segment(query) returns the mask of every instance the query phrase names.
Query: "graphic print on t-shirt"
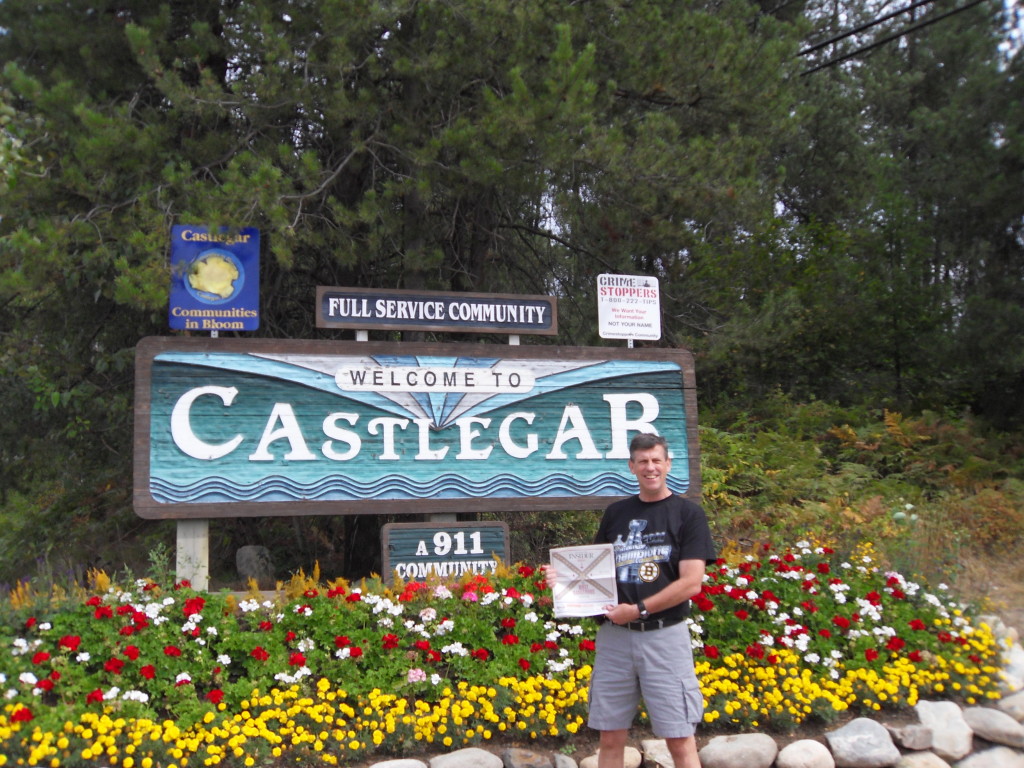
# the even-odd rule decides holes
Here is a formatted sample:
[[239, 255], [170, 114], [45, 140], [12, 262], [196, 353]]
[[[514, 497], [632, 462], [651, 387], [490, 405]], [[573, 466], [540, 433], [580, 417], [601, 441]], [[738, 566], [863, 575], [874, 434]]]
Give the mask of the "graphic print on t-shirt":
[[617, 573], [617, 581], [625, 583], [650, 583], [656, 581], [661, 573], [662, 564], [666, 564], [670, 561], [671, 543], [666, 543], [667, 539], [666, 531], [643, 534], [649, 520], [641, 519], [632, 519], [629, 524], [629, 531], [625, 541], [620, 533], [613, 544]]

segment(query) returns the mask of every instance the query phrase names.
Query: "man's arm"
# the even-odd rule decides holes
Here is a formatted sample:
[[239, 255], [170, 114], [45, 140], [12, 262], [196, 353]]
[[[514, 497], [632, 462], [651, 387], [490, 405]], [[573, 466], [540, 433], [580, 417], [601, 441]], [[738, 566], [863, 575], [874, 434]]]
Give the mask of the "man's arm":
[[[705, 560], [696, 559], [679, 561], [679, 577], [663, 589], [648, 598], [644, 599], [646, 609], [652, 614], [668, 609], [691, 598], [700, 592], [706, 568]], [[635, 604], [621, 603], [605, 611], [606, 617], [614, 623], [619, 624], [638, 620], [640, 616], [639, 608]]]

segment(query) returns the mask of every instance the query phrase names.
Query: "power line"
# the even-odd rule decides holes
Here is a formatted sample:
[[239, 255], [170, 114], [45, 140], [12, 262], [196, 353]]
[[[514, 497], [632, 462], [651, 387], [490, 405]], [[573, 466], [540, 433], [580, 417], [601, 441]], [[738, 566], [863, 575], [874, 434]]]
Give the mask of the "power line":
[[916, 0], [918, 1], [902, 9], [891, 12], [883, 16], [863, 24], [853, 29], [841, 33], [819, 43], [801, 50], [797, 55], [805, 55], [813, 52], [833, 43], [858, 33], [903, 14], [912, 11], [921, 6], [934, 2], [934, 0]]
[[[875, 41], [870, 44], [829, 60], [802, 72], [801, 76], [808, 75], [820, 70], [837, 64], [911, 33], [980, 4], [986, 0], [970, 0], [965, 5], [931, 18]], [[870, 23], [866, 26], [874, 26], [880, 19]], [[823, 46], [818, 44], [815, 50]], [[908, 6], [907, 11], [915, 6]], [[929, 2], [932, 0], [922, 0], [922, 2]], [[921, 5], [920, 1], [914, 5]], [[800, 53], [806, 53], [806, 49]], [[849, 36], [844, 34], [840, 37]]]

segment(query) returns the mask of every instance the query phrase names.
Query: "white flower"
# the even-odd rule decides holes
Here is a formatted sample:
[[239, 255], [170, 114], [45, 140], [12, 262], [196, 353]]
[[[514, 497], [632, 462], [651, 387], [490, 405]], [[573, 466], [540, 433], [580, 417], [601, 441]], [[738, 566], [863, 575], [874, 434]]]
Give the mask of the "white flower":
[[218, 635], [218, 631], [216, 626], [208, 626], [206, 632], [211, 635], [216, 636]]
[[520, 600], [525, 607], [531, 607], [534, 600], [533, 595], [529, 593], [526, 593], [521, 596]]
[[239, 607], [242, 612], [246, 613], [258, 610], [260, 604], [254, 599], [250, 598], [239, 603]]
[[230, 656], [226, 654], [221, 654], [217, 656], [217, 661], [222, 665], [230, 665], [232, 660]]
[[122, 699], [127, 700], [132, 700], [144, 703], [149, 702], [149, 695], [141, 691], [135, 690], [129, 690], [122, 695]]
[[445, 585], [439, 585], [433, 588], [433, 593], [434, 597], [441, 599], [447, 599], [452, 597], [452, 593]]
[[176, 684], [179, 683], [191, 683], [192, 681], [190, 676], [188, 672], [182, 672], [177, 675], [175, 680]]
[[158, 626], [167, 621], [168, 617], [160, 615], [154, 618], [153, 621], [154, 625]]
[[5, 698], [9, 700], [15, 698], [19, 693], [17, 689], [11, 688], [4, 693]]
[[22, 684], [35, 686], [38, 681], [37, 677], [31, 672], [22, 672], [19, 676], [19, 680]]
[[43, 622], [38, 625], [38, 631], [47, 631], [51, 629], [52, 625], [48, 622]]
[[91, 657], [89, 653], [84, 651], [77, 654], [75, 658], [77, 662], [83, 663], [89, 661]]
[[335, 656], [340, 659], [345, 659], [350, 657], [351, 651], [349, 647], [344, 647], [339, 649], [335, 651]]
[[819, 663], [821, 659], [818, 653], [806, 653], [803, 658], [805, 662], [811, 664], [815, 664]]
[[420, 619], [424, 622], [430, 622], [435, 620], [437, 615], [437, 611], [432, 607], [426, 607], [420, 611], [419, 615]]
[[442, 653], [450, 655], [469, 656], [469, 652], [459, 641], [445, 646], [441, 649]]
[[524, 615], [523, 620], [532, 623], [536, 623], [539, 619], [536, 613], [531, 611]]
[[454, 630], [454, 621], [450, 619], [445, 619], [444, 621], [440, 622], [435, 630], [435, 635], [444, 635]]
[[392, 628], [394, 625], [394, 620], [389, 617], [385, 616], [378, 620], [378, 626], [385, 628]]
[[119, 687], [115, 686], [102, 695], [104, 700], [112, 700], [116, 699], [120, 695], [120, 691]]
[[442, 682], [442, 678], [438, 673], [434, 673], [429, 678], [432, 685], [437, 686]]
[[297, 649], [301, 652], [307, 652], [313, 650], [316, 646], [315, 641], [310, 638], [302, 638], [297, 644]]
[[479, 601], [480, 605], [485, 606], [489, 605], [499, 599], [500, 595], [496, 592], [491, 592], [484, 595]]
[[309, 605], [304, 604], [294, 607], [294, 613], [305, 616], [311, 616], [313, 613], [313, 609]]

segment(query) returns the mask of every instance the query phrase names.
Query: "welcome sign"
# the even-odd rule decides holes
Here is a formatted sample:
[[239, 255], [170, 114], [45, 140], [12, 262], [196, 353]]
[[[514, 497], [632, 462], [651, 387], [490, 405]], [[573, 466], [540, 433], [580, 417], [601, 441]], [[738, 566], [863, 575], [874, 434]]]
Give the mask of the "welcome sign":
[[676, 493], [700, 496], [693, 359], [685, 350], [157, 337], [144, 339], [137, 348], [134, 509], [145, 518], [193, 518], [314, 514], [405, 513], [594, 509], [637, 490], [627, 465], [629, 440], [640, 431], [666, 435], [674, 457], [669, 487]]

